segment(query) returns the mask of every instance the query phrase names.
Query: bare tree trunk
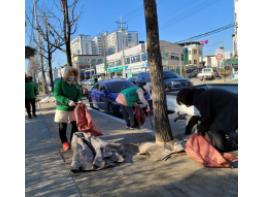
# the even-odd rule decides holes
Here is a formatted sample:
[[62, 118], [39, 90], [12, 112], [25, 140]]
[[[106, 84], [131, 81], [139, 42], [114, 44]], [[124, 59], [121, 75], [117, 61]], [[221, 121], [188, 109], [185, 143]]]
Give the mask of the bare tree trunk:
[[64, 34], [64, 38], [66, 47], [66, 51], [67, 59], [68, 66], [73, 66], [72, 62], [71, 51], [71, 47], [70, 43], [71, 39], [71, 25], [69, 20], [68, 1], [66, 0], [61, 0], [63, 10], [64, 22], [63, 20]]
[[[39, 31], [37, 31], [37, 35], [38, 41], [37, 41], [39, 56], [40, 54], [40, 64], [43, 81], [44, 91], [45, 95], [46, 94], [48, 93], [48, 89], [46, 79], [44, 67], [43, 55], [42, 44], [42, 38]], [[37, 4], [36, 0], [33, 0], [34, 10], [35, 23], [38, 28], [39, 26], [38, 17], [37, 8]]]
[[46, 33], [45, 37], [46, 35], [47, 51], [47, 57], [49, 70], [49, 74], [51, 89], [53, 93], [54, 87], [53, 75], [52, 64], [52, 45], [51, 47], [50, 42], [49, 29], [48, 20], [46, 14], [44, 14], [44, 18], [45, 26]]
[[173, 139], [170, 125], [167, 113], [167, 108], [165, 91], [163, 83], [163, 70], [159, 42], [158, 19], [157, 13], [156, 4], [155, 0], [144, 0], [144, 9], [146, 25], [147, 39], [147, 46], [148, 60], [150, 71], [151, 81], [153, 89], [152, 88], [153, 100], [153, 108], [156, 132], [155, 138], [157, 143], [160, 142], [167, 142]]

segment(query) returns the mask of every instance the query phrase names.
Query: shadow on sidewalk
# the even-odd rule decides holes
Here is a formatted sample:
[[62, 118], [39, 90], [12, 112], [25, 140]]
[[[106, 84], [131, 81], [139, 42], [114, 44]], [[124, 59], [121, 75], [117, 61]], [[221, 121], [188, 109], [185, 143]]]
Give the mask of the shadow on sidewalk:
[[[112, 193], [108, 196], [121, 196], [130, 197], [134, 196], [139, 197], [153, 197], [157, 196], [159, 197], [174, 196], [187, 197], [200, 196], [205, 197], [218, 196], [231, 197], [238, 196], [238, 176], [235, 174], [229, 173], [231, 174], [224, 174], [220, 173], [214, 174], [207, 172], [209, 171], [213, 171], [217, 169], [211, 169], [203, 168], [192, 173], [180, 180], [175, 181], [169, 180], [169, 177], [161, 176], [163, 177], [158, 179], [163, 180], [156, 184], [156, 180], [153, 180], [151, 184], [155, 187], [148, 186], [148, 187], [139, 186], [135, 186], [135, 183], [130, 184], [128, 185], [124, 185], [124, 187], [129, 188], [134, 188], [127, 191]], [[130, 177], [131, 179], [134, 177]]]

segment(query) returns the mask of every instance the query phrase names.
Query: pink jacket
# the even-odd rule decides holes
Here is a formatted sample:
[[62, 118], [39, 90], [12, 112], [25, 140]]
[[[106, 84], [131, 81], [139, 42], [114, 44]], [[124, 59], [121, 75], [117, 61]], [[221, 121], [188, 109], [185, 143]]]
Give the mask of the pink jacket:
[[78, 103], [75, 108], [74, 110], [74, 114], [76, 121], [78, 129], [78, 131], [81, 131], [86, 133], [90, 133], [91, 135], [98, 136], [103, 135], [101, 131], [96, 127], [95, 122], [94, 122], [90, 113], [85, 104], [81, 103]]

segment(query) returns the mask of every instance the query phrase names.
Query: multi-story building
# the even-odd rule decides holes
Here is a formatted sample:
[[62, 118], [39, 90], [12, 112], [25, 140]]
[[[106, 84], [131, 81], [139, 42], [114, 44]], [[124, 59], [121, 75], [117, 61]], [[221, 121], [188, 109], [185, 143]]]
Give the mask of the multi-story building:
[[203, 45], [199, 43], [201, 42], [195, 41], [191, 41], [193, 42], [187, 42], [178, 44], [184, 47], [184, 53], [185, 55], [184, 64], [187, 65], [202, 66], [203, 61], [202, 58], [202, 53]]
[[72, 56], [77, 55], [92, 55], [93, 53], [93, 51], [92, 37], [88, 35], [79, 35], [71, 41], [71, 48]]
[[160, 48], [162, 59], [162, 65], [166, 68], [173, 70], [177, 70], [184, 65], [184, 51], [183, 47], [177, 44], [172, 43], [167, 41], [162, 41], [161, 39], [160, 44]]
[[138, 43], [138, 32], [128, 31], [130, 32], [124, 31], [122, 31], [118, 30], [107, 35], [107, 42], [106, 40], [107, 45], [106, 47], [107, 51], [107, 55], [110, 55], [116, 53], [120, 51], [124, 48], [124, 49], [132, 47], [137, 45]]
[[107, 37], [108, 33], [106, 32], [104, 33], [102, 33], [94, 37], [93, 36], [92, 42], [93, 40], [92, 44], [92, 47], [93, 55], [97, 55], [106, 56]]
[[[121, 76], [124, 68], [127, 77], [131, 77], [131, 76], [140, 72], [148, 71], [148, 64], [147, 57], [146, 44], [143, 42], [135, 46], [130, 48], [125, 49], [123, 55], [122, 51], [107, 56], [106, 59], [107, 64], [101, 64], [96, 66], [97, 74], [104, 73], [119, 73]], [[171, 43], [166, 41], [160, 41], [160, 46], [162, 58], [162, 63], [164, 67], [170, 69], [175, 70], [179, 68], [183, 65], [183, 49], [180, 45]], [[122, 65], [123, 59], [124, 58], [125, 65]]]
[[96, 74], [96, 65], [104, 62], [104, 58], [103, 56], [95, 55], [74, 55], [72, 59], [73, 63], [73, 66], [79, 70], [80, 74], [80, 80], [88, 79], [89, 78], [93, 75]]
[[210, 67], [217, 67], [218, 66], [218, 62], [215, 55], [208, 55], [204, 57], [203, 58], [204, 63], [205, 61], [205, 66]]

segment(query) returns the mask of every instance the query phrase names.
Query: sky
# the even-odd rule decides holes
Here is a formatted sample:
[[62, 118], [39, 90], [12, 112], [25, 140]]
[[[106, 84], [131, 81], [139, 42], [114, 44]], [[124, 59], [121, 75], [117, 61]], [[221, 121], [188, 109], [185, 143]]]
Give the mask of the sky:
[[[157, 0], [157, 6], [159, 30], [159, 34], [160, 40], [166, 40], [171, 42], [175, 42], [183, 40], [193, 36], [201, 34], [229, 24], [234, 23], [234, 0]], [[125, 20], [128, 26], [128, 30], [133, 31], [138, 31], [139, 36], [139, 40], [146, 40], [144, 11], [143, 8], [143, 0], [81, 0], [77, 10], [80, 14], [77, 32], [73, 37], [77, 36], [79, 34], [85, 34], [94, 36], [105, 31], [111, 32], [117, 29], [116, 21], [121, 17]], [[204, 55], [214, 54], [217, 48], [221, 46], [225, 46], [225, 51], [232, 51], [232, 34], [235, 29], [231, 28], [228, 30], [212, 35], [198, 39], [197, 41], [204, 40], [208, 40], [208, 44], [204, 46]], [[54, 58], [54, 65], [55, 67], [63, 65], [66, 61], [65, 55], [60, 52], [57, 52]], [[40, 0], [39, 4], [57, 12], [54, 2], [55, 0]], [[26, 12], [30, 17], [33, 0], [26, 0]], [[30, 30], [26, 28], [26, 44], [29, 44]]]

